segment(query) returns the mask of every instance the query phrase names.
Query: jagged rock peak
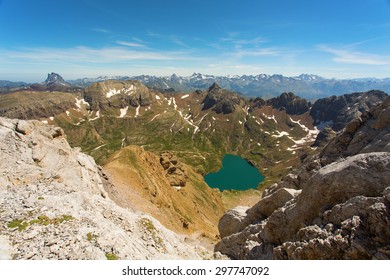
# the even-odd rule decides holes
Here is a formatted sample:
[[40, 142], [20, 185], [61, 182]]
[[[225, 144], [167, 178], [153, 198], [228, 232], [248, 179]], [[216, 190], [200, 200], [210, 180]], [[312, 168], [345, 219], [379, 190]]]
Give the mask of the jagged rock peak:
[[287, 92], [283, 93], [278, 97], [273, 98], [267, 101], [267, 104], [273, 106], [274, 108], [281, 109], [285, 109], [288, 114], [297, 115], [302, 114], [308, 111], [309, 111], [311, 104], [305, 99], [299, 97], [294, 94], [295, 93], [290, 92], [286, 93]]
[[215, 82], [210, 86], [209, 91], [213, 90], [217, 90], [221, 89], [221, 88], [217, 82]]
[[48, 73], [47, 79], [44, 82], [46, 85], [55, 83], [58, 84], [67, 84], [63, 78], [59, 74], [52, 72], [53, 73]]
[[228, 114], [233, 112], [236, 110], [236, 106], [244, 102], [242, 98], [237, 94], [228, 90], [222, 89], [217, 83], [213, 83], [213, 85], [209, 89], [205, 98], [203, 101], [203, 106], [202, 110], [206, 110], [212, 107], [214, 112], [218, 113]]

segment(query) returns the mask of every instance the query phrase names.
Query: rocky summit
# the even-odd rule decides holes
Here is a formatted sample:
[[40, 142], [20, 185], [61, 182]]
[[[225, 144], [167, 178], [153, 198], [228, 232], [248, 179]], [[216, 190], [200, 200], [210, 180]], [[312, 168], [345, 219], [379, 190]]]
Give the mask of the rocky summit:
[[92, 158], [69, 146], [63, 131], [61, 128], [44, 124], [38, 121], [29, 121], [0, 118], [0, 246], [0, 259], [195, 259], [207, 256], [207, 251], [201, 247], [187, 244], [182, 237], [165, 228], [151, 216], [120, 207], [109, 198], [103, 184], [106, 180], [100, 176], [99, 169]]
[[349, 123], [339, 134], [326, 145], [319, 155], [306, 159], [305, 165], [293, 173], [289, 174], [279, 183], [273, 185], [263, 193], [263, 198], [251, 208], [238, 207], [227, 212], [219, 221], [219, 228], [222, 239], [214, 249], [234, 259], [390, 259], [390, 140], [390, 98], [388, 97], [384, 102], [364, 113], [358, 118]]

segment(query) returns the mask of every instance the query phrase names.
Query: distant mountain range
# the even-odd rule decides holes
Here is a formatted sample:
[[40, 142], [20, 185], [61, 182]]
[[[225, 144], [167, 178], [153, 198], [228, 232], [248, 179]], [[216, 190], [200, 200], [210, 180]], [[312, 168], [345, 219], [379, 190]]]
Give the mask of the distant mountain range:
[[44, 89], [52, 91], [56, 90], [67, 91], [77, 91], [94, 83], [109, 80], [137, 80], [144, 84], [149, 88], [163, 92], [189, 92], [197, 90], [207, 90], [213, 83], [217, 83], [223, 88], [252, 97], [260, 97], [267, 99], [278, 96], [284, 92], [292, 92], [301, 97], [312, 100], [333, 95], [339, 95], [356, 92], [362, 92], [372, 90], [381, 90], [386, 92], [390, 92], [390, 78], [380, 79], [372, 78], [350, 79], [329, 79], [311, 74], [302, 74], [298, 76], [290, 77], [276, 74], [272, 75], [267, 74], [234, 76], [222, 76], [206, 75], [199, 73], [195, 73], [190, 76], [182, 77], [174, 74], [170, 76], [161, 77], [145, 75], [137, 76], [100, 76], [96, 78], [86, 78], [64, 81], [62, 77], [55, 73], [50, 73], [46, 81], [41, 83], [31, 84], [20, 82], [0, 81], [0, 92], [7, 92], [31, 87], [34, 90]]
[[97, 78], [86, 78], [68, 81], [70, 83], [76, 86], [84, 87], [96, 82], [103, 81], [111, 79], [116, 80], [137, 80], [149, 87], [155, 89], [168, 92], [172, 91], [185, 92], [193, 91], [198, 89], [203, 90], [208, 89], [214, 82], [218, 83], [221, 87], [235, 92], [239, 92], [247, 96], [260, 97], [267, 99], [277, 96], [284, 92], [293, 92], [302, 97], [309, 99], [316, 99], [328, 96], [335, 95], [372, 90], [381, 90], [386, 92], [390, 92], [390, 78], [380, 79], [373, 78], [351, 79], [347, 79], [341, 80], [324, 78], [317, 75], [307, 74], [303, 74], [293, 77], [288, 77], [276, 74], [272, 75], [262, 74], [257, 75], [227, 76], [220, 76], [206, 75], [199, 73], [194, 73], [193, 75], [185, 77], [178, 76], [174, 74], [170, 76], [161, 77], [145, 75], [137, 76], [115, 76], [111, 77], [105, 76], [101, 76]]

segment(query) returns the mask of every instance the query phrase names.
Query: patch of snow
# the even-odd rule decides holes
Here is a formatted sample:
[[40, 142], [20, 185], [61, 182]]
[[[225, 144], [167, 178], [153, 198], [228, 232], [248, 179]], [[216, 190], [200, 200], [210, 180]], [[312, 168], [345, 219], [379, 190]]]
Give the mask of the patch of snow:
[[157, 95], [155, 95], [156, 99], [158, 100], [162, 99]]
[[170, 130], [170, 132], [173, 132], [172, 129], [176, 122], [176, 121], [171, 125]]
[[331, 121], [328, 121], [322, 122], [315, 127], [319, 130], [321, 130], [328, 126], [331, 127], [333, 126], [333, 121], [329, 120]]
[[80, 106], [85, 105], [91, 106], [90, 105], [90, 104], [83, 99], [79, 99], [75, 98], [76, 99], [76, 103], [75, 104], [78, 108], [80, 110], [83, 108]]
[[261, 144], [259, 143], [256, 144], [259, 146], [261, 146]]
[[262, 125], [263, 122], [261, 119], [260, 120], [262, 123], [261, 123], [257, 120], [254, 121], [259, 125]]
[[108, 144], [104, 144], [102, 145], [101, 145], [93, 149], [94, 151], [99, 149], [102, 148], [102, 147], [107, 145]]
[[278, 123], [274, 115], [269, 115], [271, 116], [265, 115], [263, 116], [267, 118], [267, 119], [274, 120], [275, 123]]
[[139, 116], [139, 113], [140, 105], [136, 108], [136, 112], [135, 117]]
[[100, 111], [97, 111], [95, 117], [96, 118], [91, 118], [88, 120], [92, 121], [97, 119], [100, 118]]
[[122, 118], [126, 115], [129, 107], [128, 105], [127, 107], [123, 108], [120, 109], [120, 116], [118, 117]]
[[210, 128], [212, 124], [211, 123], [210, 121], [208, 124], [208, 127], [204, 130], [206, 131]]
[[80, 118], [78, 123], [76, 123], [76, 125], [80, 125], [82, 121], [83, 122], [86, 120], [84, 118]]
[[50, 117], [48, 118], [52, 121], [54, 121], [54, 117]]
[[111, 97], [117, 94], [120, 94], [121, 92], [120, 90], [112, 89], [111, 89], [106, 93], [106, 97], [108, 98], [112, 98]]
[[124, 93], [128, 94], [126, 95], [131, 95], [135, 92], [136, 88], [136, 86], [132, 85], [131, 84], [129, 88], [125, 88], [124, 91]]
[[275, 131], [279, 134], [273, 135], [272, 136], [272, 137], [279, 138], [284, 136], [288, 136], [290, 134], [288, 132], [282, 131], [283, 132]]
[[70, 114], [70, 113], [71, 112], [67, 111], [65, 112], [68, 117]]
[[238, 121], [241, 126], [243, 123], [244, 122]]
[[46, 120], [44, 120], [40, 122], [43, 122], [41, 123], [48, 124], [48, 121]]
[[296, 140], [291, 137], [288, 138], [293, 141], [296, 145], [302, 145], [309, 142], [313, 142], [316, 138], [320, 131], [315, 127], [313, 130], [309, 130], [308, 128], [308, 134], [304, 137], [298, 140]]
[[172, 97], [173, 101], [174, 109], [177, 110], [177, 107], [176, 102], [174, 97]]
[[158, 114], [156, 115], [152, 118], [150, 122], [152, 122], [155, 118], [159, 116], [161, 114]]
[[185, 99], [185, 98], [189, 97], [189, 94], [185, 94], [187, 95], [183, 95], [181, 98], [181, 99]]
[[214, 116], [211, 118], [215, 121], [216, 120]]

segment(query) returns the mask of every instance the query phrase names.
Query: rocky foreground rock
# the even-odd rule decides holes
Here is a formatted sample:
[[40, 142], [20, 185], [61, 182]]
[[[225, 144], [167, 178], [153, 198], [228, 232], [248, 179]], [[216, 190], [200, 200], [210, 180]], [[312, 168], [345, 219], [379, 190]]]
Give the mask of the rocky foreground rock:
[[346, 126], [322, 151], [319, 156], [309, 159], [303, 167], [295, 172], [286, 176], [279, 184], [275, 184], [265, 191], [262, 199], [253, 207], [248, 209], [238, 208], [230, 210], [220, 220], [219, 227], [222, 239], [214, 249], [234, 259], [390, 259], [390, 98], [388, 97], [384, 102], [361, 115]]
[[44, 125], [37, 121], [28, 121], [0, 118], [0, 259], [194, 259], [203, 257], [208, 253], [202, 248], [188, 245], [184, 242], [184, 238], [166, 229], [155, 219], [149, 216], [120, 207], [108, 198], [99, 175], [98, 168], [92, 158], [69, 146], [61, 128]]

